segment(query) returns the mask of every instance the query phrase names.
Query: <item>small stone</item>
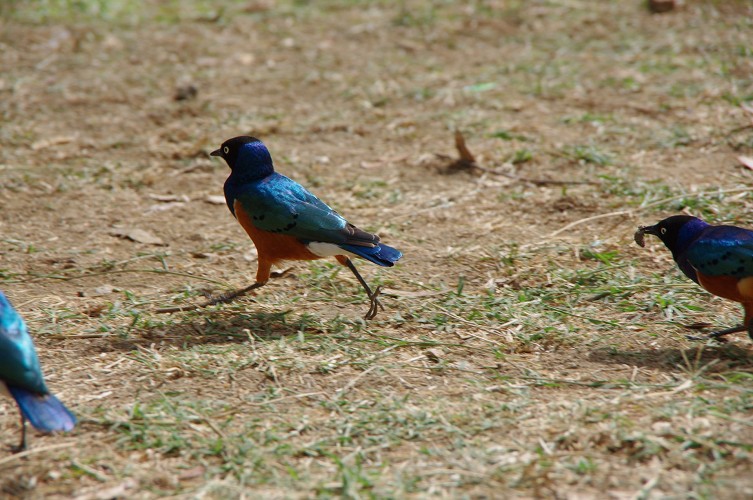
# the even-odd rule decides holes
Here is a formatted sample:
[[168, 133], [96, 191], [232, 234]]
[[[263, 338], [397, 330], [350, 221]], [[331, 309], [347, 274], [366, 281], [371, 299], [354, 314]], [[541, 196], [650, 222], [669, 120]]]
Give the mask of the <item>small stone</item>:
[[198, 89], [195, 85], [191, 84], [185, 84], [187, 85], [182, 85], [177, 88], [174, 96], [174, 100], [178, 101], [191, 100], [197, 97], [198, 93]]

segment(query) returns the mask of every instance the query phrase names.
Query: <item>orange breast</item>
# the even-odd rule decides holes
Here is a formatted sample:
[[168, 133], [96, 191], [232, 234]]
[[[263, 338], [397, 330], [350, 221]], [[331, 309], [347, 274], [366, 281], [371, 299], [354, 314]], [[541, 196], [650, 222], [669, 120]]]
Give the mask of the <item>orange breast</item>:
[[697, 271], [698, 280], [702, 287], [711, 293], [720, 297], [742, 303], [745, 313], [743, 325], [749, 326], [753, 318], [753, 277], [748, 277], [739, 279], [729, 276], [707, 276]]
[[737, 278], [730, 276], [707, 276], [697, 271], [697, 276], [700, 284], [704, 289], [717, 296], [738, 302], [742, 302], [750, 301], [752, 297], [747, 297], [742, 294], [748, 290], [740, 290], [739, 286], [740, 282]]
[[261, 230], [254, 226], [251, 216], [244, 210], [240, 202], [235, 201], [234, 206], [235, 214], [238, 221], [253, 241], [256, 247], [260, 261], [266, 261], [273, 263], [283, 260], [315, 260], [321, 258], [310, 252], [306, 246], [295, 238], [291, 236]]

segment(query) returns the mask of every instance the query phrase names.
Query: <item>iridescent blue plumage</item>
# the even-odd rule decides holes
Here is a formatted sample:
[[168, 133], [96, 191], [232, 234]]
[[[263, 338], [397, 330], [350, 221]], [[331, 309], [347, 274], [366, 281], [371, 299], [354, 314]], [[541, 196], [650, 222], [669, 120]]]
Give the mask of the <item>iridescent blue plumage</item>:
[[668, 217], [653, 226], [641, 227], [636, 233], [635, 238], [639, 245], [643, 246], [643, 234], [652, 234], [658, 236], [672, 253], [674, 259], [684, 274], [714, 295], [741, 303], [745, 311], [743, 326], [731, 328], [713, 333], [710, 337], [718, 339], [727, 334], [746, 329], [753, 339], [753, 231], [741, 227], [726, 225], [711, 225], [695, 217], [684, 215]]
[[753, 231], [734, 226], [707, 226], [694, 240], [687, 245], [685, 255], [689, 263], [696, 269], [703, 274], [711, 276], [732, 276], [739, 279], [749, 276], [753, 276]]
[[224, 158], [232, 171], [224, 186], [227, 206], [255, 243], [259, 257], [256, 283], [240, 292], [231, 294], [231, 298], [264, 284], [269, 277], [271, 265], [282, 260], [310, 260], [331, 256], [350, 268], [368, 294], [372, 304], [366, 318], [371, 318], [376, 314], [378, 290], [373, 294], [347, 256], [358, 256], [381, 266], [392, 266], [402, 255], [401, 251], [380, 243], [378, 236], [364, 231], [349, 223], [339, 214], [295, 181], [275, 172], [269, 152], [262, 142], [250, 136], [240, 136], [225, 141], [220, 148], [210, 154]]
[[[50, 393], [44, 381], [38, 358], [32, 340], [27, 331], [26, 325], [1, 291], [0, 294], [0, 385], [4, 386], [19, 406], [23, 419], [28, 419], [36, 429], [44, 432], [69, 431], [75, 426], [76, 419], [58, 399]], [[25, 446], [25, 438], [21, 445]]]
[[403, 255], [398, 250], [380, 243], [377, 236], [365, 232], [348, 223], [343, 217], [298, 183], [289, 178], [274, 171], [271, 158], [267, 149], [259, 140], [242, 143], [237, 149], [225, 145], [231, 158], [227, 162], [233, 161], [231, 174], [225, 182], [224, 191], [228, 206], [235, 216], [234, 204], [239, 201], [247, 213], [252, 214], [253, 224], [261, 230], [293, 236], [305, 244], [316, 242], [330, 243], [382, 266], [391, 266]]
[[32, 340], [27, 331], [25, 323], [12, 306], [2, 292], [0, 292], [0, 379], [9, 385], [17, 386], [36, 393], [45, 394], [49, 392], [45, 384], [36, 352]]
[[249, 213], [254, 214], [253, 219], [255, 225], [260, 229], [276, 233], [284, 233], [306, 240], [316, 240], [320, 238], [335, 242], [345, 242], [345, 238], [341, 233], [348, 223], [342, 217], [296, 182], [275, 172], [262, 179], [238, 184], [231, 174], [224, 187], [227, 199], [239, 201]]

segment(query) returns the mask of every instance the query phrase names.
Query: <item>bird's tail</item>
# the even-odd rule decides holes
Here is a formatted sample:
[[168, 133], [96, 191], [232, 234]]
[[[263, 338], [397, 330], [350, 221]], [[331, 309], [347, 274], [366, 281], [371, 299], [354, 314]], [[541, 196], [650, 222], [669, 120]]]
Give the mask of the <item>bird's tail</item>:
[[76, 418], [53, 394], [43, 395], [39, 395], [18, 387], [8, 386], [8, 389], [16, 401], [23, 416], [31, 423], [33, 427], [42, 432], [69, 431], [73, 429], [76, 423]]
[[369, 247], [344, 244], [339, 246], [344, 249], [363, 258], [383, 267], [391, 267], [402, 257], [402, 253], [398, 250], [385, 244], [378, 244], [374, 247]]

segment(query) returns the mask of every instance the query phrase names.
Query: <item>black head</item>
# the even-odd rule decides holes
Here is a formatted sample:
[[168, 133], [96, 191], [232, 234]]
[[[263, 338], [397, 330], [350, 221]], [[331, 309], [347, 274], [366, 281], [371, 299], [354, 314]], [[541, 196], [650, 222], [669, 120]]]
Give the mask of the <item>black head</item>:
[[223, 143], [220, 148], [210, 153], [211, 156], [218, 156], [223, 158], [234, 173], [237, 172], [248, 178], [262, 178], [272, 173], [274, 170], [270, 153], [266, 147], [259, 139], [249, 136], [239, 136], [228, 140]]
[[696, 217], [685, 215], [677, 215], [665, 219], [652, 226], [647, 226], [639, 227], [634, 236], [636, 243], [643, 248], [644, 244], [644, 234], [650, 234], [659, 237], [666, 247], [675, 252], [678, 248], [680, 232], [687, 224], [698, 225], [700, 229], [708, 225]]

